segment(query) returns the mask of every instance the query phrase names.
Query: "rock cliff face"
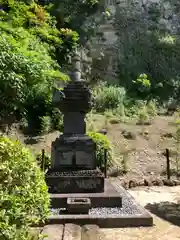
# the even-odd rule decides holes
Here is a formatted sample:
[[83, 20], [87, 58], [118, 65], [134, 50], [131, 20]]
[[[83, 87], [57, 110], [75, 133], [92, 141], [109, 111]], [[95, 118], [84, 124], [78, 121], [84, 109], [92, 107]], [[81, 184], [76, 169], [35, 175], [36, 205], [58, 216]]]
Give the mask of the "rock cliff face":
[[[159, 41], [167, 41], [172, 45], [174, 38], [179, 38], [180, 34], [180, 0], [104, 0], [104, 6], [109, 10], [111, 14], [110, 18], [99, 27], [97, 36], [94, 40], [94, 47], [95, 51], [93, 56], [97, 57], [101, 51], [104, 52], [104, 57], [99, 61], [99, 65], [103, 65], [103, 69], [99, 67], [101, 73], [103, 72], [102, 77], [110, 81], [115, 80], [116, 83], [118, 66], [118, 62], [121, 61], [128, 55], [135, 54], [130, 50], [130, 46], [133, 44], [141, 45], [142, 47], [139, 51], [143, 51], [143, 47], [145, 47], [150, 35], [158, 33], [160, 37]], [[133, 48], [137, 48], [134, 45]]]

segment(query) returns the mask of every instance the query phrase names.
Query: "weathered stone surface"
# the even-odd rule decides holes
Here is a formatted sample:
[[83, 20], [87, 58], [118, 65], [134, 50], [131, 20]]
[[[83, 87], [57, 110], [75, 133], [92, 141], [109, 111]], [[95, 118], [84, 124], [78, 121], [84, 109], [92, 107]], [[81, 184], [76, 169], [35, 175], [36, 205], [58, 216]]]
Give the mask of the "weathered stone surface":
[[103, 192], [104, 190], [104, 177], [102, 173], [98, 170], [92, 170], [88, 171], [84, 170], [85, 171], [77, 171], [61, 172], [57, 172], [49, 171], [46, 176], [46, 181], [49, 187], [49, 192], [52, 193], [85, 193], [90, 192], [88, 193], [97, 192]]
[[90, 111], [91, 105], [91, 95], [89, 90], [82, 81], [78, 81], [80, 82], [72, 82], [65, 87], [63, 91], [63, 92], [65, 96], [62, 100], [61, 102], [60, 100], [59, 108], [63, 113], [72, 112], [81, 112], [88, 113], [86, 112]]
[[156, 179], [152, 181], [152, 185], [155, 186], [163, 186], [163, 181], [160, 179]]
[[130, 180], [129, 183], [129, 188], [133, 188], [137, 186], [137, 182], [134, 180]]
[[74, 169], [95, 169], [96, 167], [96, 146], [92, 139], [85, 135], [82, 135], [68, 136], [63, 135], [58, 138], [52, 143], [52, 156], [51, 154], [52, 163], [51, 168], [54, 169], [69, 168]]
[[[64, 133], [65, 135], [72, 134], [85, 134], [86, 132], [86, 123], [84, 119], [85, 119], [85, 113], [81, 112], [69, 112], [64, 115]], [[72, 121], [73, 119], [73, 123], [72, 125]]]
[[51, 208], [55, 209], [62, 208], [66, 208], [67, 206], [67, 198], [71, 197], [74, 198], [74, 197], [79, 198], [90, 198], [91, 200], [91, 206], [96, 208], [99, 207], [110, 207], [108, 208], [117, 207], [122, 207], [122, 197], [113, 185], [106, 179], [107, 180], [105, 180], [104, 191], [100, 193], [94, 192], [96, 193], [81, 193], [55, 194], [51, 194]]
[[85, 240], [97, 240], [101, 239], [99, 237], [99, 227], [96, 225], [84, 225], [82, 228], [82, 239]]
[[42, 234], [46, 236], [47, 234], [47, 238], [44, 239], [48, 240], [62, 240], [63, 238], [63, 230], [64, 226], [60, 224], [55, 225], [57, 224], [53, 225], [48, 225], [44, 226], [42, 233]]
[[46, 175], [46, 182], [49, 188], [50, 193], [91, 193], [100, 193], [104, 191], [104, 176], [101, 171], [97, 169], [96, 154], [96, 145], [91, 138], [86, 135], [85, 113], [89, 111], [91, 107], [91, 95], [89, 90], [81, 79], [80, 59], [80, 55], [76, 53], [72, 59], [73, 65], [73, 71], [71, 75], [72, 80], [64, 89], [62, 93], [63, 97], [61, 98], [61, 94], [54, 91], [53, 99], [56, 105], [64, 114], [64, 129], [63, 134], [52, 143], [51, 161], [51, 168]]
[[171, 180], [163, 179], [163, 182], [165, 186], [175, 186], [175, 182], [174, 184], [173, 180]]
[[72, 224], [68, 223], [70, 224], [65, 224], [64, 235], [64, 236], [63, 240], [81, 240], [81, 227], [77, 225], [73, 224]]
[[[81, 79], [80, 56], [77, 52], [72, 59], [73, 67], [72, 65], [73, 71], [71, 75], [73, 81], [69, 82], [62, 92], [63, 97], [59, 97], [62, 95], [54, 90], [53, 99], [57, 106], [61, 111], [64, 115], [64, 127], [63, 134], [52, 143], [52, 148], [51, 157], [52, 161], [51, 166], [51, 170], [59, 171], [61, 172], [67, 170], [91, 169], [96, 169], [97, 164], [96, 161], [96, 145], [91, 138], [86, 135], [86, 131], [85, 114], [90, 110], [91, 106], [91, 95], [89, 90]], [[56, 185], [62, 184], [70, 186], [67, 182], [67, 178], [63, 181], [56, 179], [59, 182], [53, 183], [55, 184], [54, 189], [61, 189]], [[47, 176], [48, 184], [50, 184], [50, 189], [53, 190], [52, 181], [54, 181]], [[76, 190], [79, 183], [79, 178], [73, 185]], [[97, 185], [94, 180], [92, 182]], [[71, 177], [70, 183], [72, 179]]]

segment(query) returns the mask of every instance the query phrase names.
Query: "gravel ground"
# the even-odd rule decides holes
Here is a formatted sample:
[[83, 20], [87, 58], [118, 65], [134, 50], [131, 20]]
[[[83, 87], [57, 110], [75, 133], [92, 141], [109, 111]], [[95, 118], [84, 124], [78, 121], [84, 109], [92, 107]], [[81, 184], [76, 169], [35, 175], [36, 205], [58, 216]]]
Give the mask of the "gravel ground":
[[122, 197], [122, 208], [92, 208], [90, 211], [90, 215], [99, 216], [104, 216], [111, 215], [116, 216], [120, 215], [124, 216], [137, 215], [141, 215], [141, 211], [138, 206], [134, 199], [129, 195], [127, 191], [124, 190], [121, 186], [115, 185], [116, 188], [120, 193]]

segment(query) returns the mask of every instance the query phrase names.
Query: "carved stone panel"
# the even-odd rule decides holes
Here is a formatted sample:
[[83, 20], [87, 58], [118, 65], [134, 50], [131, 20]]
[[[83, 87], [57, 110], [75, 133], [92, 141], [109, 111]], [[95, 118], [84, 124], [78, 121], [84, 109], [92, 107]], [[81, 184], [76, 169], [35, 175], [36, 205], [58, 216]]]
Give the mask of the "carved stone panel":
[[64, 152], [60, 154], [60, 158], [59, 161], [60, 159], [59, 163], [62, 165], [72, 165], [73, 152], [71, 151], [67, 151], [69, 152]]
[[81, 151], [77, 151], [76, 154], [76, 164], [79, 165], [85, 165], [91, 167], [93, 162], [93, 154], [90, 152]]
[[67, 175], [63, 175], [65, 173], [64, 171], [62, 175], [61, 172], [54, 176], [52, 171], [52, 173], [49, 172], [46, 176], [46, 181], [49, 187], [49, 192], [54, 193], [73, 193], [102, 192], [104, 191], [104, 177], [102, 173], [97, 171], [98, 170], [91, 170], [95, 173], [94, 174], [92, 173], [93, 176], [90, 175], [88, 171], [90, 170], [83, 170], [88, 172], [80, 173], [75, 176], [73, 173], [75, 172], [67, 172]]

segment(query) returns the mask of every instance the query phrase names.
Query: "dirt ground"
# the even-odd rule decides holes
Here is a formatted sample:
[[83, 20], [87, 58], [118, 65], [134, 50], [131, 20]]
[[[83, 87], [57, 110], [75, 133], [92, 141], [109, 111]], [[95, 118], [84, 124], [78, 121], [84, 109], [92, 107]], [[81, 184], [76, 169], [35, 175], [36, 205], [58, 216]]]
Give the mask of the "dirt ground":
[[[151, 125], [145, 126], [138, 126], [134, 121], [126, 123], [107, 123], [107, 119], [103, 116], [97, 116], [94, 116], [93, 123], [95, 126], [97, 131], [103, 128], [107, 128], [107, 135], [113, 145], [114, 150], [115, 164], [121, 166], [123, 152], [126, 157], [127, 173], [119, 177], [120, 180], [124, 179], [127, 180], [135, 179], [140, 180], [144, 178], [157, 178], [162, 176], [166, 166], [166, 159], [162, 153], [164, 152], [166, 148], [169, 148], [171, 152], [171, 169], [175, 169], [176, 165], [175, 158], [173, 153], [177, 151], [174, 137], [176, 129], [172, 122], [174, 122], [174, 117], [158, 116]], [[180, 186], [172, 187], [164, 187], [150, 187], [136, 188], [129, 191], [141, 205], [145, 207], [152, 215], [154, 220], [154, 226], [146, 228], [132, 228], [110, 229], [100, 229], [100, 239], [117, 240], [176, 240], [180, 239]], [[51, 133], [40, 137], [32, 138], [28, 138], [15, 129], [14, 128], [10, 134], [12, 138], [17, 139], [26, 144], [34, 152], [38, 152], [44, 149], [50, 153], [51, 147], [51, 142], [60, 134], [57, 132]], [[124, 138], [124, 131], [131, 133], [133, 137], [130, 139]]]
[[[151, 125], [137, 125], [135, 120], [124, 123], [105, 124], [107, 129], [107, 135], [111, 142], [113, 146], [114, 152], [114, 157], [116, 165], [120, 165], [122, 168], [122, 157], [124, 156], [127, 173], [120, 176], [120, 179], [130, 180], [134, 179], [137, 180], [159, 178], [164, 177], [166, 170], [166, 158], [163, 154], [167, 147], [170, 151], [171, 171], [175, 174], [177, 165], [176, 162], [177, 145], [175, 139], [176, 128], [174, 122], [175, 124], [175, 116], [158, 116], [153, 120]], [[94, 124], [98, 126], [97, 129], [103, 128], [103, 119], [99, 120], [97, 116], [94, 121]]]
[[[107, 128], [107, 135], [111, 142], [113, 147], [114, 157], [115, 161], [115, 165], [123, 167], [122, 162], [122, 157], [124, 156], [127, 173], [125, 174], [120, 174], [120, 179], [131, 180], [141, 180], [145, 178], [148, 179], [156, 178], [164, 176], [164, 173], [166, 169], [166, 159], [163, 153], [167, 147], [170, 149], [171, 157], [171, 167], [172, 171], [176, 169], [177, 165], [175, 159], [175, 154], [173, 154], [177, 152], [177, 146], [174, 139], [176, 128], [172, 123], [175, 121], [174, 117], [163, 116], [159, 116], [153, 121], [151, 125], [144, 126], [136, 125], [136, 121], [130, 121], [126, 123], [116, 123], [110, 124], [111, 120], [104, 116], [98, 115], [93, 115], [91, 118], [91, 123], [94, 127], [96, 131], [98, 131], [103, 128]], [[50, 153], [51, 149], [51, 142], [60, 134], [57, 132], [50, 133], [43, 136], [32, 138], [26, 137], [14, 128], [10, 135], [12, 138], [17, 139], [24, 143], [35, 152], [39, 152], [43, 148]], [[132, 138], [129, 139], [128, 140], [124, 133], [132, 135]]]
[[[174, 152], [176, 151], [175, 141], [173, 137], [171, 137], [175, 135], [175, 127], [170, 124], [174, 121], [172, 117], [158, 117], [153, 121], [152, 125], [146, 126], [138, 126], [134, 123], [128, 124], [121, 124], [115, 125], [109, 130], [108, 136], [116, 147], [115, 148], [115, 154], [117, 161], [123, 147], [126, 146], [126, 148], [129, 152], [127, 159], [128, 173], [123, 177], [131, 179], [134, 178], [142, 179], [143, 177], [150, 178], [154, 176], [158, 177], [163, 174], [166, 168], [166, 159], [163, 154], [163, 153], [167, 147]], [[129, 132], [134, 135], [135, 139], [123, 139], [122, 133], [124, 130]], [[176, 166], [174, 159], [175, 158], [171, 158], [171, 167], [173, 170]]]

